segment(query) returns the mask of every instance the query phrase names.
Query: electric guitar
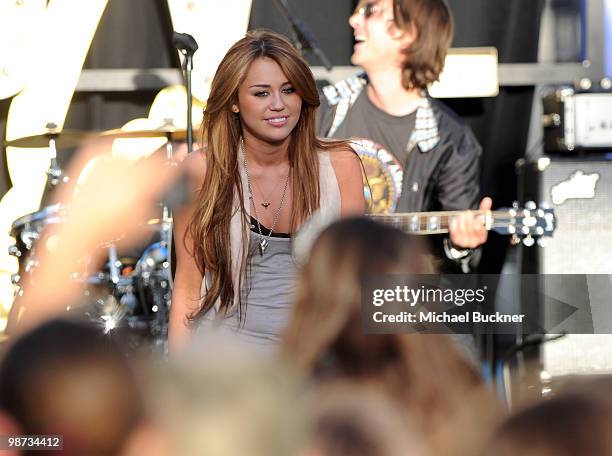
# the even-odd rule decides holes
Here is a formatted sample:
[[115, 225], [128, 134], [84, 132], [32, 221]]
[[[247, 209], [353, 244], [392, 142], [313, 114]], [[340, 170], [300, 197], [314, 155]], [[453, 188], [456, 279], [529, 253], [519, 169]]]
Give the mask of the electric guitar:
[[[526, 246], [532, 246], [537, 242], [541, 247], [545, 246], [547, 238], [552, 236], [556, 228], [556, 221], [554, 210], [546, 207], [538, 208], [534, 202], [528, 202], [523, 209], [515, 203], [512, 208], [504, 208], [493, 211], [472, 211], [476, 216], [481, 219], [487, 229], [505, 235], [511, 235], [513, 244], [521, 242]], [[379, 222], [390, 225], [410, 234], [423, 235], [447, 233], [452, 218], [468, 211], [441, 211], [439, 212], [393, 213], [385, 214], [367, 214], [367, 217]], [[316, 238], [324, 229], [336, 220], [317, 211], [303, 227], [293, 236], [293, 255], [301, 263], [305, 261]]]
[[[540, 245], [544, 244], [543, 239], [552, 235], [556, 227], [556, 221], [554, 210], [550, 208], [538, 208], [534, 202], [528, 202], [523, 209], [516, 204], [511, 208], [506, 208], [490, 211], [471, 211], [478, 219], [482, 220], [485, 227], [500, 234], [512, 236], [515, 243], [522, 241], [525, 245], [530, 246], [538, 240]], [[367, 214], [371, 218], [379, 222], [390, 225], [410, 234], [423, 235], [447, 233], [452, 219], [467, 211], [442, 211], [434, 212], [398, 213], [382, 214]]]

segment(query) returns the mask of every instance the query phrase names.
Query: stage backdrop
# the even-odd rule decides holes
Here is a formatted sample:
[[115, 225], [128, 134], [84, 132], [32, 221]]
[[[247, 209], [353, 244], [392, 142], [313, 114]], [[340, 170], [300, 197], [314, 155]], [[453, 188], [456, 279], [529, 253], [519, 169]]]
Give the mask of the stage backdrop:
[[[482, 182], [482, 193], [493, 196], [496, 206], [510, 204], [516, 196], [515, 160], [525, 153], [533, 91], [532, 87], [501, 88], [498, 98], [475, 100], [451, 100], [447, 103], [467, 120], [484, 147]], [[171, 24], [166, 3], [155, 0], [110, 0], [97, 31], [84, 68], [151, 68], [178, 67], [179, 63], [170, 43]], [[454, 46], [495, 46], [499, 49], [500, 63], [536, 62], [539, 26], [543, 0], [472, 0], [468, 2], [460, 0], [449, 0], [457, 25]], [[64, 127], [97, 130], [117, 128], [135, 117], [146, 117], [155, 93], [142, 91], [127, 93], [77, 93], [72, 100]], [[288, 0], [292, 12], [309, 24], [333, 64], [348, 65], [353, 43], [351, 30], [346, 20], [357, 2], [352, 0], [310, 0], [306, 2], [298, 0]], [[249, 28], [265, 27], [288, 34], [288, 28], [273, 0], [253, 0]], [[486, 248], [482, 265], [485, 272], [497, 272], [501, 267], [507, 239], [494, 236]], [[10, 187], [2, 150], [0, 177], [0, 196]], [[3, 134], [8, 102], [3, 100], [0, 104], [0, 138]], [[315, 57], [307, 56], [312, 65], [321, 64]], [[200, 43], [200, 52], [206, 53], [207, 43]]]
[[[483, 194], [492, 196], [496, 207], [510, 205], [517, 197], [517, 178], [514, 167], [516, 160], [524, 155], [528, 147], [527, 141], [534, 90], [534, 87], [501, 87], [499, 97], [476, 100], [452, 100], [447, 103], [468, 121], [484, 149], [482, 165], [481, 190]], [[537, 62], [540, 22], [545, 0], [471, 0], [467, 2], [460, 0], [449, 0], [456, 22], [455, 47], [472, 46], [494, 46], [498, 49], [500, 63], [516, 63]], [[500, 272], [509, 240], [493, 233], [484, 249], [481, 270], [488, 273]]]

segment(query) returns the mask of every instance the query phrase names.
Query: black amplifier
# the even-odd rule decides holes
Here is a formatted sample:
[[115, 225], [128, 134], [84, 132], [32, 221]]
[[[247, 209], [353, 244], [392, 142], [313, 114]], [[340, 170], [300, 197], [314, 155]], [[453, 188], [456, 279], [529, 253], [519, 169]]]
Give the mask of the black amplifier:
[[546, 152], [570, 153], [576, 151], [596, 151], [612, 148], [612, 92], [608, 90], [597, 92], [580, 92], [571, 87], [562, 87], [543, 98], [544, 147]]

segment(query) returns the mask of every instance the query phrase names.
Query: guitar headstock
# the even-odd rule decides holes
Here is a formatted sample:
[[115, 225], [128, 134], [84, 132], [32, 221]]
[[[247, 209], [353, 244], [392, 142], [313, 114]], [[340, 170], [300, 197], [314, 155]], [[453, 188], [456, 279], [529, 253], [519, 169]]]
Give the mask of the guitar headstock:
[[518, 203], [514, 203], [512, 208], [504, 208], [494, 211], [494, 220], [491, 229], [501, 234], [512, 236], [515, 243], [522, 241], [524, 245], [529, 246], [533, 245], [537, 239], [539, 244], [542, 245], [543, 238], [552, 236], [556, 228], [556, 218], [553, 209], [543, 203], [539, 208], [534, 202], [531, 201], [526, 203], [524, 208], [519, 207]]

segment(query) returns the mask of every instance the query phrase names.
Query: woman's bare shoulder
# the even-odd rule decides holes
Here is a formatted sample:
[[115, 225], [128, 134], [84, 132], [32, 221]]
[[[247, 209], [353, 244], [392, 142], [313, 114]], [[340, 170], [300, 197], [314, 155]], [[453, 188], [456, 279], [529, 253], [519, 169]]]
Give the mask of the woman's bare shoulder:
[[359, 155], [345, 142], [339, 142], [331, 145], [328, 149], [331, 164], [335, 172], [340, 190], [342, 201], [342, 215], [348, 215], [363, 214], [365, 210], [365, 202], [363, 190], [364, 174], [363, 166]]
[[351, 170], [352, 172], [361, 171], [361, 160], [358, 154], [352, 149], [348, 143], [337, 143], [335, 144], [331, 144], [327, 151], [329, 155], [332, 166], [336, 169]]
[[360, 162], [359, 156], [350, 145], [350, 141], [343, 141], [331, 140], [323, 140], [323, 144], [326, 146], [324, 150], [327, 151], [332, 162], [347, 161], [356, 163]]

